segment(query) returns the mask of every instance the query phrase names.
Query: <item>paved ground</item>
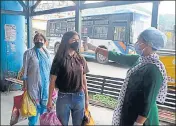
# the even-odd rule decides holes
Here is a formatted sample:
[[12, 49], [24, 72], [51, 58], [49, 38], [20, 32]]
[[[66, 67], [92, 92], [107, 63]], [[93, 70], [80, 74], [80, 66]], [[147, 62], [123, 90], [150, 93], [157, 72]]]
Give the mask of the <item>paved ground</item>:
[[[16, 96], [22, 94], [22, 92], [20, 91], [14, 91], [7, 94], [2, 93], [1, 96], [1, 123], [0, 125], [9, 125], [11, 116], [11, 113], [13, 105], [13, 96]], [[93, 118], [94, 118], [96, 126], [97, 125], [110, 125], [112, 121], [113, 111], [114, 110], [109, 109], [96, 106], [94, 106], [90, 105], [90, 111]], [[27, 125], [28, 123], [28, 121], [26, 120], [17, 124], [18, 125]], [[160, 125], [168, 125], [168, 123], [160, 122]], [[71, 120], [70, 118], [69, 124], [71, 125], [72, 123], [71, 124]]]
[[[7, 94], [2, 93], [1, 96], [1, 123], [0, 125], [9, 125], [10, 119], [11, 117], [11, 113], [13, 105], [13, 96], [15, 96], [20, 94], [23, 92], [17, 91], [15, 92], [10, 92], [12, 93], [5, 95]], [[113, 116], [113, 111], [109, 109], [104, 108], [95, 106], [90, 106], [90, 110], [93, 117], [97, 125], [99, 124], [100, 125], [106, 125], [111, 124], [112, 114]], [[16, 125], [27, 125], [28, 123], [28, 121], [26, 120], [22, 122]], [[69, 123], [70, 125], [71, 123], [71, 119]]]

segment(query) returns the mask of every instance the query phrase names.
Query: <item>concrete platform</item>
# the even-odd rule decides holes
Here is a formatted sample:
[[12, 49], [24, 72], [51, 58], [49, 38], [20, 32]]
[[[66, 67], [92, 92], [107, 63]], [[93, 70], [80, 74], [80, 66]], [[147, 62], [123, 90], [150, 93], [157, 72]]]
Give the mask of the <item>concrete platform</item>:
[[[22, 94], [22, 92], [20, 91], [14, 91], [7, 94], [3, 93], [1, 93], [1, 123], [0, 125], [9, 125], [11, 116], [11, 113], [13, 105], [13, 98], [14, 96]], [[95, 106], [91, 106], [90, 104], [90, 110], [91, 114], [93, 117], [95, 121], [96, 125], [110, 125], [111, 123], [113, 112], [113, 110], [108, 109], [100, 107]], [[28, 120], [26, 120], [24, 121], [17, 124], [18, 125], [26, 125], [28, 124]], [[71, 119], [70, 119], [69, 123], [71, 126], [72, 122]]]
[[[11, 113], [13, 105], [13, 97], [19, 95], [23, 93], [20, 91], [14, 91], [7, 94], [3, 93], [1, 93], [1, 123], [0, 125], [9, 125], [10, 123]], [[113, 110], [109, 109], [96, 106], [94, 106], [90, 105], [90, 110], [91, 114], [95, 121], [95, 124], [98, 125], [111, 125], [113, 113]], [[26, 120], [17, 124], [15, 125], [28, 125], [28, 120]], [[171, 125], [165, 122], [160, 122], [160, 125]], [[70, 117], [69, 125], [72, 125], [72, 121]]]

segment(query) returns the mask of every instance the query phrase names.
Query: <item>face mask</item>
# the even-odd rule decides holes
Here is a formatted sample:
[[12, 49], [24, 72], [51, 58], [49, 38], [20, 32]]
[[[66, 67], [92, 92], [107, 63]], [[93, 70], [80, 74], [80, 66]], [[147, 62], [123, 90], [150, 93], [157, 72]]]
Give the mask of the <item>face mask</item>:
[[77, 42], [72, 43], [70, 44], [70, 48], [76, 51], [78, 50], [79, 43]]
[[142, 56], [143, 54], [143, 50], [140, 49], [139, 44], [136, 43], [135, 46], [135, 50], [138, 55]]
[[34, 43], [36, 48], [42, 48], [44, 43], [40, 42], [36, 42]]

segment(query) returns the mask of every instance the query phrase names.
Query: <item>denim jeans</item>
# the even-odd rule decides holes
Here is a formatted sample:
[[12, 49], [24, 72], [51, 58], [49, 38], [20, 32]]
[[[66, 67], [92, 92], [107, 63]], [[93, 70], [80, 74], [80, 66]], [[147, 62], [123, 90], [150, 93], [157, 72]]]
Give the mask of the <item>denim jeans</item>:
[[29, 126], [33, 126], [37, 124], [36, 123], [38, 122], [39, 115], [41, 115], [46, 112], [47, 112], [47, 110], [46, 105], [42, 104], [39, 105], [38, 104], [36, 108], [37, 114], [38, 115], [34, 116], [28, 118], [29, 124]]
[[68, 124], [69, 119], [70, 115], [70, 111], [71, 112], [72, 118], [72, 124], [75, 125], [80, 126], [82, 122], [84, 115], [85, 98], [85, 96], [84, 92], [72, 93], [64, 93], [58, 92], [58, 97], [56, 105], [56, 111], [58, 119], [61, 121], [62, 125], [67, 126]]

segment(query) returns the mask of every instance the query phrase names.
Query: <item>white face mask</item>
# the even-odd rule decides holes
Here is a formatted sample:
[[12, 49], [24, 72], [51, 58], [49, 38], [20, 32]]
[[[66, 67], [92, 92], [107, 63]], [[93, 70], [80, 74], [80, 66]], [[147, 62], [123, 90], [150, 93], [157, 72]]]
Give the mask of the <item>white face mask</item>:
[[142, 50], [141, 51], [140, 46], [137, 42], [135, 45], [135, 50], [138, 55], [143, 56], [145, 48]]

